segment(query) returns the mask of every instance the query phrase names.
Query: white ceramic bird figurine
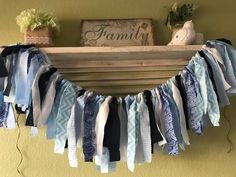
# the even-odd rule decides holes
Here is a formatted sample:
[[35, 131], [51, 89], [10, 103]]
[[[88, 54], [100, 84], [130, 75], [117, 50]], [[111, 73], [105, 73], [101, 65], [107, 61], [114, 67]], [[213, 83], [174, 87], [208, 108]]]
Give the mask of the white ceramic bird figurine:
[[195, 32], [192, 20], [190, 21], [186, 21], [181, 29], [180, 29], [176, 32], [172, 38], [172, 40], [167, 44], [170, 45], [187, 45], [192, 44], [195, 40], [196, 36], [196, 32]]

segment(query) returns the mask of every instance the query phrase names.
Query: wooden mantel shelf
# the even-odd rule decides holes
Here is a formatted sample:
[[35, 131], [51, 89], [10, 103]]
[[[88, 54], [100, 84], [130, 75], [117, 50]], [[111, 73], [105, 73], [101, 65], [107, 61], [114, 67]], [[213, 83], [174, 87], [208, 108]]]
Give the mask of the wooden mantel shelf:
[[58, 58], [57, 59], [66, 57], [67, 59], [74, 58], [72, 59], [78, 58], [82, 58], [86, 59], [88, 58], [115, 59], [131, 58], [142, 59], [147, 58], [151, 59], [178, 58], [184, 58], [188, 57], [194, 53], [201, 48], [201, 45], [188, 45], [186, 46], [137, 46], [115, 47], [56, 47], [40, 48], [44, 51], [50, 56], [55, 56]]
[[49, 53], [106, 53], [106, 52], [110, 53], [115, 52], [113, 53], [122, 52], [138, 52], [136, 51], [145, 52], [155, 52], [172, 51], [195, 50], [200, 48], [202, 46], [200, 45], [182, 45], [172, 46], [165, 45], [161, 46], [134, 46], [116, 47], [47, 47], [41, 48], [44, 50]]
[[96, 92], [108, 95], [120, 95], [135, 94], [144, 90], [154, 88], [163, 83], [171, 77], [175, 75], [185, 67], [190, 59], [196, 52], [196, 51], [201, 49], [201, 45], [190, 45], [186, 46], [141, 46], [119, 47], [55, 47], [41, 48], [41, 50], [45, 52], [51, 60], [53, 65], [62, 73], [65, 78], [88, 90], [96, 91]]

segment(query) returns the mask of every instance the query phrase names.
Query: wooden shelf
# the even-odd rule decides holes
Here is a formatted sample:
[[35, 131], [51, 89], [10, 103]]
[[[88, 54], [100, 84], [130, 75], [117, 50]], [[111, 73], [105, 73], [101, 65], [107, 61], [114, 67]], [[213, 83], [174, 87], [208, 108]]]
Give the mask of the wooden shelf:
[[175, 75], [185, 67], [190, 59], [196, 52], [196, 51], [201, 49], [201, 45], [189, 45], [187, 46], [140, 46], [118, 47], [55, 47], [41, 48], [49, 57], [56, 68], [63, 74], [65, 78], [79, 85], [84, 88], [104, 94], [120, 95], [135, 94], [144, 90], [154, 88], [163, 83], [169, 78]]
[[199, 45], [189, 45], [187, 46], [138, 46], [116, 47], [58, 47], [40, 48], [44, 51], [50, 56], [54, 56], [58, 59], [63, 59], [63, 61], [65, 56], [68, 59], [103, 59], [126, 59], [128, 58], [133, 59], [131, 58], [140, 59], [154, 59], [177, 58], [184, 58], [188, 57], [194, 53], [202, 47]]

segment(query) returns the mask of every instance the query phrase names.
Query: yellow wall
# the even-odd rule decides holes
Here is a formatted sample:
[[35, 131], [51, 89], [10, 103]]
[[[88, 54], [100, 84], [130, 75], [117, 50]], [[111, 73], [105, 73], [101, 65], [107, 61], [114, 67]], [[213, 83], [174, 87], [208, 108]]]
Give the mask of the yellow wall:
[[[166, 14], [164, 6], [171, 4], [175, 1], [165, 0], [68, 0], [63, 1], [55, 0], [43, 0], [39, 1], [25, 0], [18, 1], [16, 0], [0, 0], [0, 20], [1, 24], [0, 29], [0, 45], [14, 43], [23, 41], [23, 35], [19, 32], [19, 28], [15, 23], [15, 18], [23, 9], [30, 8], [36, 8], [43, 11], [50, 11], [57, 15], [61, 22], [61, 34], [56, 40], [56, 46], [79, 46], [79, 35], [80, 19], [91, 18], [117, 18], [140, 17], [152, 17], [154, 21], [157, 44], [166, 44], [170, 37], [170, 33], [163, 25]], [[155, 152], [152, 163], [141, 166], [137, 166], [134, 173], [130, 173], [127, 169], [126, 164], [118, 164], [117, 172], [104, 176], [118, 177], [118, 176], [159, 177], [236, 177], [236, 149], [228, 155], [226, 152], [229, 146], [226, 140], [226, 136], [228, 128], [228, 124], [222, 116], [220, 127], [206, 129], [203, 136], [198, 136], [191, 134], [191, 146], [189, 147], [177, 157], [166, 156], [159, 152]], [[53, 141], [46, 141], [44, 129], [40, 129], [40, 137], [31, 137], [29, 134], [29, 129], [24, 126], [24, 117], [21, 117], [21, 130], [20, 147], [23, 151], [24, 159], [22, 169], [26, 177], [52, 177], [103, 176], [96, 171], [94, 164], [84, 164], [81, 157], [78, 169], [68, 167], [67, 154], [62, 155], [57, 155], [53, 153]], [[233, 0], [227, 0], [223, 1], [217, 0], [213, 1], [199, 0], [193, 1], [200, 6], [195, 16], [194, 22], [196, 30], [204, 33], [206, 39], [211, 39], [225, 37], [230, 39], [236, 45], [236, 26], [235, 22], [236, 14], [236, 2]], [[0, 177], [17, 177], [16, 168], [20, 158], [15, 146], [18, 130], [8, 130], [0, 129]], [[231, 121], [232, 129], [231, 138], [236, 145], [236, 120], [234, 117], [235, 113], [236, 97], [231, 99], [231, 106], [227, 108], [227, 114]], [[80, 156], [81, 152], [77, 154]]]
[[[154, 19], [154, 22], [157, 44], [166, 44], [170, 37], [170, 33], [167, 28], [163, 25], [166, 15], [166, 7], [175, 2], [170, 0], [64, 0], [40, 0], [35, 1], [29, 0], [0, 0], [0, 20], [1, 24], [0, 29], [0, 44], [6, 44], [19, 42], [23, 41], [23, 34], [20, 33], [18, 27], [15, 22], [15, 17], [23, 10], [29, 8], [35, 8], [41, 11], [53, 12], [57, 16], [61, 23], [61, 34], [56, 40], [56, 45], [61, 46], [79, 46], [80, 21], [81, 19], [96, 18], [122, 18], [145, 17], [150, 17]], [[236, 27], [234, 20], [236, 14], [235, 7], [236, 4], [234, 0], [216, 0], [213, 2], [209, 0], [196, 0], [188, 2], [195, 2], [199, 7], [198, 11], [196, 11], [194, 21], [196, 30], [205, 34], [206, 39], [212, 39], [221, 37], [225, 37], [229, 38], [236, 43], [236, 37], [234, 34]]]

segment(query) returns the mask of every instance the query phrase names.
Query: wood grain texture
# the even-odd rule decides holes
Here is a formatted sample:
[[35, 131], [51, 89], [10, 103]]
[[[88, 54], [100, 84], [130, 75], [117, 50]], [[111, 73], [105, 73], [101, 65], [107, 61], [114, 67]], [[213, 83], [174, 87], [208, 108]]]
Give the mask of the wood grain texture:
[[197, 45], [193, 45], [191, 46], [141, 46], [119, 47], [99, 47], [57, 48], [43, 48], [42, 50], [46, 52], [52, 60], [53, 64], [64, 76], [67, 79], [86, 89], [107, 95], [123, 96], [129, 94], [135, 94], [144, 90], [154, 88], [160, 85], [183, 69], [195, 52], [202, 47]]
[[187, 64], [190, 59], [202, 46], [197, 45], [191, 45], [187, 46], [139, 46], [117, 47], [55, 47], [41, 48], [41, 50], [47, 54], [52, 61], [54, 67], [58, 68], [59, 72], [67, 79], [86, 89], [107, 95], [111, 94], [117, 96], [129, 94], [135, 94], [146, 89], [151, 89], [160, 85], [183, 69]]

